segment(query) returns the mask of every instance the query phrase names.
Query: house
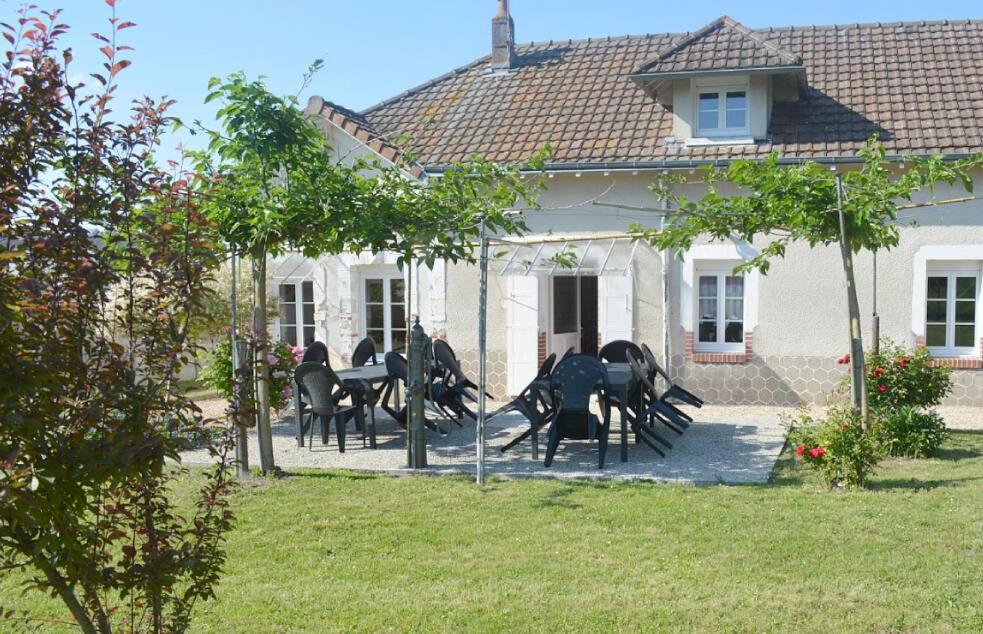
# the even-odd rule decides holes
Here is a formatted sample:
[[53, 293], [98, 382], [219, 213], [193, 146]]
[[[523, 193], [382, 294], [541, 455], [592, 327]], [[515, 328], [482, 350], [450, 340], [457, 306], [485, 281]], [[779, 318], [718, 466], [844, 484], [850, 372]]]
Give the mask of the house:
[[[725, 16], [694, 32], [514, 44], [515, 26], [505, 0], [493, 20], [493, 53], [358, 113], [315, 97], [308, 107], [331, 140], [340, 160], [370, 152], [395, 163], [406, 149], [416, 158], [408, 177], [437, 179], [448, 166], [476, 154], [498, 162], [520, 162], [548, 143], [554, 148], [541, 209], [526, 214], [531, 233], [515, 245], [500, 247], [489, 289], [488, 375], [493, 394], [514, 393], [529, 380], [544, 355], [573, 347], [587, 352], [612, 339], [646, 341], [682, 381], [715, 403], [788, 405], [822, 401], [844, 376], [835, 360], [847, 351], [845, 282], [837, 248], [796, 246], [765, 275], [733, 276], [735, 264], [756, 254], [761, 244], [704, 242], [683, 254], [660, 253], [623, 237], [634, 222], [656, 227], [663, 220], [659, 205], [647, 188], [668, 170], [689, 175], [698, 167], [779, 152], [785, 161], [815, 161], [849, 171], [866, 139], [877, 135], [892, 157], [941, 153], [955, 157], [983, 151], [983, 21], [973, 20], [750, 29]], [[373, 336], [383, 349], [401, 349], [408, 310], [431, 332], [447, 336], [468, 369], [477, 362], [477, 268], [439, 263], [431, 270], [415, 270], [412, 293], [393, 258], [384, 254], [307, 261], [294, 256], [277, 261], [273, 272], [282, 307], [276, 332], [291, 340], [323, 339], [342, 357], [364, 336]], [[882, 335], [906, 344], [926, 346], [941, 362], [956, 366], [953, 404], [983, 406], [983, 303], [979, 300], [983, 267], [983, 200], [908, 211], [900, 247], [877, 255], [876, 297]], [[874, 313], [874, 258], [865, 252], [856, 259], [861, 306], [865, 316]], [[553, 267], [549, 257], [560, 249], [576, 254], [576, 268]], [[696, 179], [679, 187], [697, 197], [703, 185]], [[934, 194], [941, 199], [964, 194], [943, 188]]]

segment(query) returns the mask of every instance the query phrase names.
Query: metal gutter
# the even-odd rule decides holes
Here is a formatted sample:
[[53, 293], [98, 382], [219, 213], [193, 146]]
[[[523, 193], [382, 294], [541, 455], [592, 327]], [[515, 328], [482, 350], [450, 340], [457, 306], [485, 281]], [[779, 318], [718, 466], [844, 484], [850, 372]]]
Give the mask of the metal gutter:
[[[688, 160], [634, 161], [590, 163], [547, 163], [543, 171], [547, 173], [602, 172], [622, 172], [691, 169], [709, 166], [714, 167], [725, 167], [737, 160], [764, 161], [764, 157], [751, 158]], [[779, 165], [799, 165], [807, 163], [814, 163], [830, 165], [856, 165], [864, 163], [864, 158], [856, 156], [830, 157], [783, 157], [778, 160]], [[928, 158], [936, 154], [913, 154], [909, 155], [888, 155], [884, 158], [889, 162], [899, 162], [917, 158]], [[424, 167], [428, 175], [439, 175], [455, 167], [448, 165]], [[944, 155], [944, 160], [957, 160], [976, 156], [980, 153], [963, 152]], [[522, 173], [540, 173], [540, 170], [523, 169]]]

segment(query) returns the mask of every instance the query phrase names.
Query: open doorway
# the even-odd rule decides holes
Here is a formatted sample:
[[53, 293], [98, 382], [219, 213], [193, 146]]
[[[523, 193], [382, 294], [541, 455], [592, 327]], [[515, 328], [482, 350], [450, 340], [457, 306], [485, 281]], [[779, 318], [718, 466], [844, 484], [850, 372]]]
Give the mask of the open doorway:
[[596, 355], [598, 342], [598, 278], [594, 276], [556, 276], [551, 278], [551, 308], [550, 351], [562, 356], [571, 347], [577, 352]]

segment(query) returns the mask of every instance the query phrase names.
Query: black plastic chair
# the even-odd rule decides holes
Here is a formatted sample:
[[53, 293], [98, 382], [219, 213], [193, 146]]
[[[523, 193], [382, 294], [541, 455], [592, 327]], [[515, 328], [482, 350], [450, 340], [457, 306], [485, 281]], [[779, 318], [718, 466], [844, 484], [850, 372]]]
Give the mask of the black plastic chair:
[[[441, 339], [437, 339], [432, 342], [430, 350], [433, 354], [434, 366], [436, 370], [435, 375], [445, 378], [449, 374], [445, 360], [451, 361], [450, 365], [455, 365], [460, 369], [460, 364], [454, 351], [447, 341]], [[466, 389], [478, 391], [478, 385], [472, 380], [468, 378], [461, 372], [459, 377], [464, 384]], [[473, 395], [469, 393], [467, 395], [470, 400], [477, 402], [477, 398]], [[495, 397], [486, 392], [487, 399], [495, 400]]]
[[[598, 358], [587, 355], [574, 355], [560, 362], [554, 369], [550, 377], [550, 388], [555, 404], [555, 410], [548, 434], [547, 451], [544, 466], [550, 467], [560, 442], [564, 439], [585, 440], [597, 439], [599, 452], [599, 468], [603, 469], [607, 452], [610, 427], [610, 387], [607, 369]], [[602, 420], [590, 411], [591, 397], [597, 394], [603, 416]]]
[[[390, 352], [385, 355], [385, 364], [390, 381], [381, 400], [381, 406], [400, 426], [406, 428], [408, 421], [409, 393], [408, 391], [409, 379], [408, 361], [398, 352]], [[397, 389], [400, 382], [404, 385], [404, 390], [408, 397], [401, 407], [396, 403], [390, 403], [390, 399]], [[447, 435], [444, 430], [434, 422], [426, 420], [425, 427], [442, 435]], [[425, 392], [425, 406], [434, 407], [427, 388]]]
[[[345, 453], [346, 426], [349, 415], [353, 413], [357, 416], [359, 408], [355, 405], [340, 408], [336, 400], [339, 393], [345, 392], [345, 386], [330, 368], [315, 362], [308, 362], [300, 364], [295, 372], [295, 379], [304, 389], [310, 400], [309, 410], [311, 414], [309, 448], [312, 448], [314, 423], [319, 421], [321, 425], [322, 443], [329, 444], [330, 424], [332, 418], [335, 422], [338, 446], [341, 453]], [[363, 447], [367, 443], [363, 424]], [[303, 426], [300, 431], [302, 436], [304, 432]]]
[[[704, 401], [682, 387], [674, 383], [664, 369], [660, 366], [651, 350], [647, 345], [643, 343], [641, 349], [645, 360], [654, 374], [650, 374], [650, 380], [654, 383], [655, 374], [662, 377], [668, 387], [663, 394], [661, 398], [662, 402], [669, 402], [672, 400], [698, 408], [703, 407]], [[692, 418], [684, 415], [688, 421], [692, 421]]]
[[465, 398], [477, 403], [477, 397], [469, 391], [479, 387], [466, 377], [461, 369], [451, 348], [444, 341], [438, 340], [433, 343], [433, 351], [436, 363], [429, 386], [430, 392], [430, 399], [446, 417], [461, 426], [461, 421], [465, 416], [476, 421], [477, 415], [463, 403]]
[[[295, 371], [294, 390], [294, 406], [297, 431], [297, 440], [299, 448], [304, 446], [304, 435], [306, 427], [303, 419], [310, 416], [310, 399], [304, 387], [297, 379]], [[320, 365], [329, 366], [329, 354], [327, 346], [323, 342], [314, 341], [305, 349], [301, 363], [316, 363]]]
[[315, 341], [308, 346], [305, 351], [301, 361], [302, 363], [313, 362], [319, 363], [325, 365], [329, 365], [329, 354], [327, 346], [323, 342]]
[[571, 347], [566, 350], [566, 351], [560, 360], [561, 362], [575, 355], [576, 354], [575, 349], [575, 347]]
[[529, 421], [530, 428], [501, 448], [502, 453], [511, 449], [532, 435], [533, 460], [538, 459], [538, 432], [550, 421], [553, 411], [552, 399], [549, 390], [549, 378], [556, 360], [556, 353], [551, 353], [544, 361], [540, 367], [534, 380], [522, 390], [518, 396], [508, 404], [489, 415], [485, 421], [489, 421], [502, 414], [514, 411], [519, 413]]
[[[636, 415], [639, 422], [649, 421], [650, 423], [656, 421], [660, 422], [676, 433], [681, 435], [689, 426], [689, 421], [686, 416], [671, 404], [664, 401], [658, 390], [648, 377], [648, 373], [640, 360], [630, 358], [629, 363], [632, 368], [632, 372], [642, 388], [644, 398], [643, 409]], [[655, 439], [671, 449], [672, 445], [656, 434]]]
[[376, 363], [376, 349], [374, 341], [370, 338], [366, 337], [359, 342], [353, 352], [351, 360], [352, 367], [363, 367], [370, 362], [374, 366]]
[[604, 362], [613, 363], [628, 363], [629, 359], [629, 354], [635, 354], [637, 358], [643, 358], [643, 353], [640, 347], [632, 342], [624, 340], [616, 340], [605, 344], [600, 350], [597, 357]]

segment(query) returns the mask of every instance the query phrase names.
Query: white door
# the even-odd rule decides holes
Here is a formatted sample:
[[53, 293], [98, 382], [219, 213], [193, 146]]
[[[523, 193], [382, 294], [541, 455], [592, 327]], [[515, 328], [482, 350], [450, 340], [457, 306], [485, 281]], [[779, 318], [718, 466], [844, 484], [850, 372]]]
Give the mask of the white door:
[[599, 278], [598, 291], [599, 313], [598, 323], [602, 346], [607, 343], [617, 340], [633, 341], [633, 278], [629, 275], [603, 275]]
[[506, 278], [507, 284], [506, 319], [507, 371], [507, 391], [510, 396], [518, 395], [535, 377], [538, 370], [538, 354], [539, 280], [533, 276], [510, 276]]
[[556, 353], [559, 358], [571, 347], [579, 352], [581, 335], [580, 322], [580, 289], [579, 278], [574, 276], [557, 276], [551, 278], [551, 290], [550, 351]]

